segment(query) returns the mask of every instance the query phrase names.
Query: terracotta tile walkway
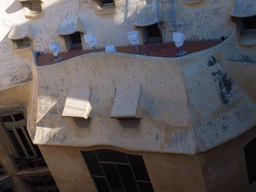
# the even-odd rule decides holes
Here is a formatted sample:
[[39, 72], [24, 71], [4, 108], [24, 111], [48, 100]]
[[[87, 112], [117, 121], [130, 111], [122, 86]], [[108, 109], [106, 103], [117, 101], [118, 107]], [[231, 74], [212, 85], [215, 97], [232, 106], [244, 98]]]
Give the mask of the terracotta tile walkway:
[[[147, 56], [166, 57], [176, 57], [177, 49], [174, 43], [169, 43], [165, 45], [164, 44], [159, 42], [154, 42], [156, 43], [148, 43], [143, 45], [139, 47], [140, 54], [146, 54]], [[221, 41], [213, 41], [209, 42], [185, 42], [181, 50], [188, 51], [187, 55], [188, 54], [189, 54], [203, 50], [217, 45], [221, 43]], [[59, 62], [78, 56], [84, 54], [94, 52], [91, 50], [83, 50], [80, 48], [72, 48], [74, 49], [70, 49], [70, 51], [61, 53], [58, 55], [62, 57], [63, 58]], [[39, 66], [48, 65], [56, 63], [58, 63], [53, 61], [55, 57], [51, 54], [47, 54], [37, 57], [37, 65]], [[116, 47], [117, 52], [124, 53], [136, 54], [136, 50], [135, 46], [124, 46], [122, 47]], [[106, 50], [104, 49], [98, 49], [97, 52], [103, 52]]]

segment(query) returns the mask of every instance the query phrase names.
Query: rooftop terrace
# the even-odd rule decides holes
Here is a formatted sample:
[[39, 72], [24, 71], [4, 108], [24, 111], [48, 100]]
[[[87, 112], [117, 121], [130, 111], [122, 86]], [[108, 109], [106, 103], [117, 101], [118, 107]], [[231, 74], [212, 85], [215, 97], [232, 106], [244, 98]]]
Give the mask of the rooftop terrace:
[[[177, 47], [173, 44], [175, 43], [167, 43], [165, 46], [162, 42], [159, 42], [155, 43], [149, 43], [139, 46], [139, 50], [140, 54], [146, 54], [147, 56], [164, 57], [176, 57], [177, 49]], [[210, 41], [206, 42], [184, 42], [184, 44], [181, 50], [188, 51], [187, 54], [189, 54], [207, 49], [217, 45], [221, 43], [221, 41]], [[94, 50], [83, 50], [80, 48], [73, 48], [66, 52], [59, 53], [59, 56], [63, 58], [58, 62], [61, 62], [71, 58], [81, 55], [94, 52], [92, 51]], [[55, 57], [51, 54], [46, 54], [37, 57], [37, 65], [40, 66], [48, 65], [56, 63], [59, 63], [53, 61]], [[135, 46], [124, 46], [122, 47], [116, 47], [116, 51], [122, 53], [136, 54], [136, 51]], [[97, 52], [103, 52], [106, 50], [104, 49], [97, 49]]]

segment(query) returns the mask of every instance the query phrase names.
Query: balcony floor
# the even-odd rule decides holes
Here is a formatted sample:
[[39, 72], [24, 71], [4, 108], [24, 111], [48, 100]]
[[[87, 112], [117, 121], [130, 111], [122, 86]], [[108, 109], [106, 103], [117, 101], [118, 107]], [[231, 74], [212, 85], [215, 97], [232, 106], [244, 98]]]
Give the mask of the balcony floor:
[[[147, 56], [166, 57], [176, 57], [177, 49], [177, 47], [173, 44], [175, 43], [168, 43], [165, 45], [161, 42], [155, 42], [153, 43], [147, 43], [143, 45], [139, 46], [138, 45], [140, 54], [146, 54]], [[188, 54], [189, 54], [210, 48], [217, 45], [221, 43], [221, 41], [211, 41], [207, 42], [185, 42], [181, 50], [188, 51], [187, 55]], [[73, 48], [66, 52], [59, 53], [59, 56], [63, 58], [59, 62], [84, 54], [94, 52], [91, 50], [83, 50], [80, 48]], [[55, 57], [51, 54], [47, 54], [37, 57], [37, 65], [40, 66], [48, 65], [56, 63], [58, 63], [53, 61]], [[124, 53], [136, 54], [136, 50], [135, 46], [124, 46], [122, 47], [116, 47], [117, 52]], [[106, 50], [104, 49], [97, 49], [97, 52], [103, 52]]]

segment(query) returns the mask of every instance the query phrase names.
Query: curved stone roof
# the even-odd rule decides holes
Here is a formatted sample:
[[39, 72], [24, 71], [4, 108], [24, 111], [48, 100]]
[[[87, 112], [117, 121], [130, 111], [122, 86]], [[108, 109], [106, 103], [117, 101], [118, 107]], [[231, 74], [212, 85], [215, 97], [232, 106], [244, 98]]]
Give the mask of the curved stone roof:
[[[129, 150], [172, 153], [193, 154], [211, 149], [228, 141], [242, 134], [256, 125], [256, 111], [254, 94], [256, 85], [252, 84], [249, 88], [241, 86], [249, 82], [255, 82], [255, 72], [248, 76], [246, 71], [241, 74], [237, 73], [246, 69], [250, 71], [256, 71], [255, 65], [231, 61], [214, 55], [218, 52], [223, 52], [230, 46], [234, 47], [232, 43], [237, 34], [233, 36], [220, 45], [207, 50], [179, 58], [158, 58], [116, 53], [96, 53], [84, 55], [52, 65], [37, 68], [39, 87], [39, 98], [34, 100], [39, 109], [37, 116], [37, 126], [34, 139], [35, 144], [58, 145], [88, 147], [101, 145], [112, 146]], [[92, 108], [90, 119], [63, 117], [62, 112], [70, 90], [81, 89], [87, 90], [90, 86], [90, 97], [89, 101]], [[122, 108], [131, 111], [132, 105], [139, 105], [141, 111], [139, 117], [127, 115], [126, 111], [119, 110], [126, 103], [130, 106]], [[114, 108], [124, 114], [124, 118], [115, 116], [111, 118], [114, 103]], [[133, 93], [132, 89], [124, 89], [128, 86], [141, 87], [139, 91]], [[237, 69], [233, 70], [235, 64]], [[125, 92], [122, 97], [122, 91]]]

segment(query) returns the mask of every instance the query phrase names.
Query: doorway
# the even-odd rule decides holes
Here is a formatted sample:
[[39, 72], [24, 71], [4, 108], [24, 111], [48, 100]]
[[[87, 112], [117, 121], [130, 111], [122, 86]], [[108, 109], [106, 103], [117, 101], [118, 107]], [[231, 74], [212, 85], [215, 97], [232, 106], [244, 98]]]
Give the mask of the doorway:
[[158, 23], [154, 23], [156, 24], [150, 25], [145, 27], [146, 37], [146, 41], [149, 42], [162, 41], [162, 37], [160, 29], [158, 27]]

